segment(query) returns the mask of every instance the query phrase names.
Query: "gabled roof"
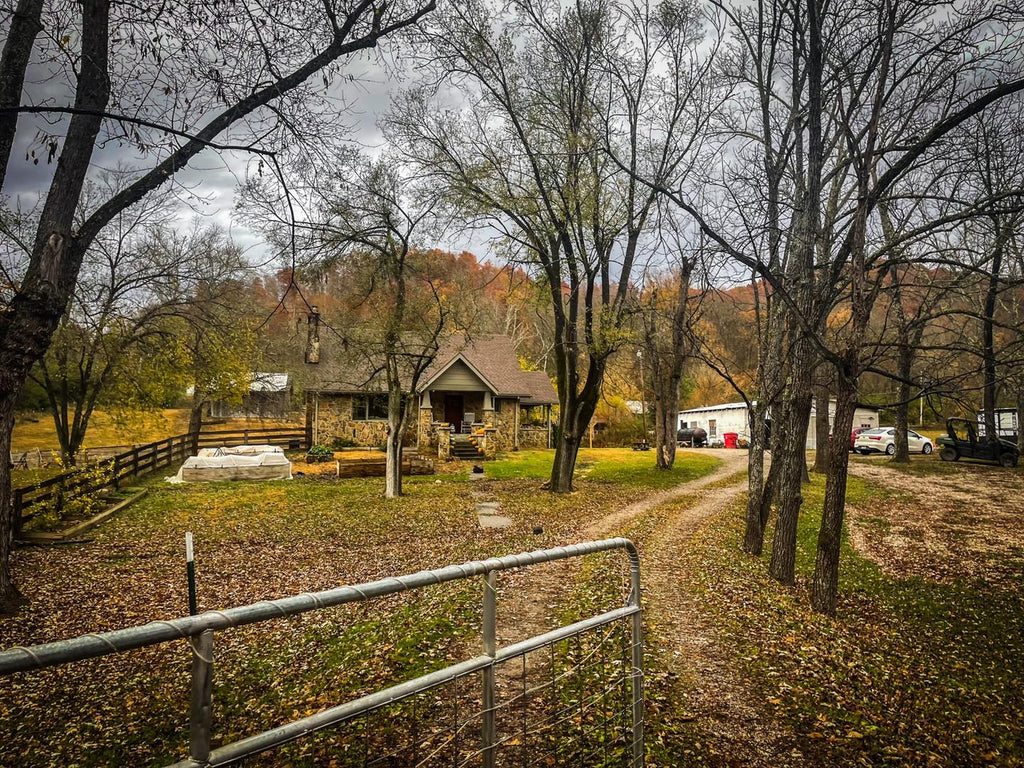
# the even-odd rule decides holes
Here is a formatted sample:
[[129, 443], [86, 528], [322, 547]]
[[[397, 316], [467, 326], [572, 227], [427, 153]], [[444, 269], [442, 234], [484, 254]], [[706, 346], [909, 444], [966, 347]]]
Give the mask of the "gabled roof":
[[[417, 390], [422, 393], [447, 370], [461, 360], [495, 396], [505, 398], [521, 398], [526, 405], [550, 404], [557, 403], [557, 396], [549, 378], [543, 371], [525, 371], [520, 367], [512, 339], [502, 335], [471, 337], [451, 336], [444, 342], [434, 361], [422, 375]], [[372, 362], [351, 352], [346, 353], [333, 339], [321, 344], [321, 363], [305, 365], [308, 390], [324, 393], [348, 394], [386, 391], [386, 383], [382, 372], [374, 369]]]
[[547, 374], [542, 371], [522, 371], [523, 380], [530, 390], [529, 396], [521, 400], [524, 406], [558, 404], [557, 394]]
[[423, 392], [447, 370], [458, 361], [465, 363], [482, 382], [498, 397], [531, 399], [537, 403], [557, 403], [557, 397], [546, 374], [542, 372], [522, 370], [511, 337], [501, 335], [468, 338], [460, 336], [454, 337], [440, 350], [434, 361], [422, 377], [419, 391]]

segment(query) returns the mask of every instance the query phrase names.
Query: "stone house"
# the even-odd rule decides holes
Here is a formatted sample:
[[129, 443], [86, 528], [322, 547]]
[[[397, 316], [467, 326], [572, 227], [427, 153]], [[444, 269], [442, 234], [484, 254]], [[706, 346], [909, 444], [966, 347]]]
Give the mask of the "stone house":
[[[470, 339], [454, 337], [444, 344], [431, 365], [425, 370], [415, 391], [406, 394], [416, 399], [416, 414], [404, 437], [405, 444], [425, 454], [446, 458], [452, 453], [491, 458], [498, 452], [523, 448], [546, 448], [552, 446], [552, 409], [558, 398], [548, 376], [542, 371], [526, 371], [521, 368], [511, 338], [499, 335]], [[307, 353], [306, 372], [306, 419], [315, 443], [329, 443], [342, 437], [362, 446], [381, 447], [387, 434], [387, 392], [383, 373], [373, 369], [372, 361], [360, 361], [358, 355], [346, 353], [318, 340], [307, 347], [316, 350], [312, 361]]]

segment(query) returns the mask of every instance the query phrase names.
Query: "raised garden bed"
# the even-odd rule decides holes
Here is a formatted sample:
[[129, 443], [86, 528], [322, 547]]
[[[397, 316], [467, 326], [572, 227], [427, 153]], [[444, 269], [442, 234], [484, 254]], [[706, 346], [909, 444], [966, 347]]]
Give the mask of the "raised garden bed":
[[[369, 477], [384, 476], [386, 471], [386, 457], [382, 455], [378, 458], [338, 459], [336, 463], [336, 476], [340, 478]], [[433, 461], [417, 456], [403, 458], [401, 465], [401, 471], [403, 475], [429, 475], [435, 472]]]

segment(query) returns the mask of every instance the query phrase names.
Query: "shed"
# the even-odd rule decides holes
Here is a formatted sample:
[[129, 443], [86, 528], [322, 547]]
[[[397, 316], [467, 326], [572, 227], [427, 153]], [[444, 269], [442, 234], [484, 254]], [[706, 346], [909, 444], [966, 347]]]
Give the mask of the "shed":
[[254, 371], [247, 393], [243, 397], [241, 405], [232, 405], [222, 400], [211, 402], [209, 415], [214, 418], [249, 417], [280, 419], [287, 419], [291, 410], [293, 385], [289, 373]]

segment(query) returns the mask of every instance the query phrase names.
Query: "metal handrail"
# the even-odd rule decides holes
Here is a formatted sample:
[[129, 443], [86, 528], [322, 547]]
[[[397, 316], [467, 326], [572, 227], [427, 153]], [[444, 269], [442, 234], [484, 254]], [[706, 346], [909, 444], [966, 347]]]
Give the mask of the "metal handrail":
[[[193, 768], [226, 765], [480, 670], [483, 682], [481, 752], [485, 768], [493, 767], [496, 742], [494, 720], [494, 668], [497, 663], [522, 655], [599, 626], [627, 618], [631, 619], [633, 747], [631, 767], [643, 766], [643, 720], [642, 621], [639, 554], [631, 541], [624, 538], [612, 538], [460, 564], [366, 583], [268, 601], [166, 621], [155, 621], [144, 625], [28, 647], [16, 647], [0, 652], [0, 676], [93, 658], [183, 638], [189, 639], [193, 652], [192, 711], [190, 731], [190, 759], [173, 764], [170, 768]], [[476, 576], [484, 576], [482, 655], [421, 676], [272, 729], [211, 750], [213, 641], [214, 631], [298, 614]], [[627, 605], [499, 649], [496, 642], [496, 574], [501, 571], [613, 550], [625, 549], [630, 557], [630, 589]]]

